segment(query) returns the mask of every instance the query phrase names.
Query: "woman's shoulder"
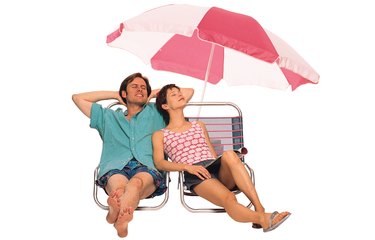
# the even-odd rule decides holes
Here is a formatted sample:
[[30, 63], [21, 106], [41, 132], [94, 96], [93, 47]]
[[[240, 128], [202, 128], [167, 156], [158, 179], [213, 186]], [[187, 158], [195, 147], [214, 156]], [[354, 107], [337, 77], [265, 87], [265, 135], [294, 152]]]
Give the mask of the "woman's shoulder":
[[199, 120], [195, 120], [194, 122], [193, 120], [193, 124], [199, 125], [201, 128], [205, 129], [205, 123]]
[[156, 131], [152, 134], [152, 138], [162, 138], [164, 135], [163, 129], [161, 129]]

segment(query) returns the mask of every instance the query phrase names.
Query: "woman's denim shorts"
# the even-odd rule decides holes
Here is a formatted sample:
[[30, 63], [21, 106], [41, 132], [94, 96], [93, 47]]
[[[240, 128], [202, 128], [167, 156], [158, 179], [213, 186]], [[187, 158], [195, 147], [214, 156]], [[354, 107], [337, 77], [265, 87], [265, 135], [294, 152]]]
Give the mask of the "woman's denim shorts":
[[[218, 174], [220, 169], [221, 163], [221, 157], [218, 157], [220, 158], [209, 160], [205, 160], [194, 164], [192, 165], [197, 165], [204, 166], [208, 171], [211, 175], [211, 178], [215, 178], [218, 179]], [[200, 179], [200, 178], [193, 174], [191, 174], [185, 171], [184, 173], [184, 177], [185, 181], [184, 182], [187, 189], [188, 190], [194, 193], [193, 188], [197, 185], [204, 181]]]

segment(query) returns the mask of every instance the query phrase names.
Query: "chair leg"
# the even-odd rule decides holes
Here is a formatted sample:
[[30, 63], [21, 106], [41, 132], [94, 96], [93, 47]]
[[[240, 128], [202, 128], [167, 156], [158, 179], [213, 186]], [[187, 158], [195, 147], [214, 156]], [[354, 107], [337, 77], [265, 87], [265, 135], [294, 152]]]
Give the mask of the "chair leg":
[[98, 197], [98, 188], [99, 188], [97, 184], [96, 183], [97, 178], [98, 180], [98, 176], [99, 168], [97, 168], [99, 167], [95, 168], [94, 175], [94, 183], [93, 194], [94, 200], [97, 205], [104, 210], [109, 210], [109, 207], [108, 206], [101, 203]]

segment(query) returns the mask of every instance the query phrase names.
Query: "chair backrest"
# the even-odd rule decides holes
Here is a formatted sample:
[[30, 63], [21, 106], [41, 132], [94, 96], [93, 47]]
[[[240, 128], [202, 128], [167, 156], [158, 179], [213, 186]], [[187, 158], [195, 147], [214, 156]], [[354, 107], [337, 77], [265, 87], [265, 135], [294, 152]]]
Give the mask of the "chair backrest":
[[[227, 102], [202, 102], [200, 103], [190, 102], [185, 109], [184, 114], [189, 121], [198, 120], [204, 122], [211, 142], [217, 154], [220, 155], [227, 150], [233, 150], [239, 152], [239, 156], [248, 172], [253, 183], [255, 184], [254, 172], [246, 163], [244, 157], [247, 152], [246, 148], [244, 146], [244, 139], [243, 120], [242, 113], [239, 107], [233, 103]], [[184, 177], [183, 172], [179, 172], [179, 183], [181, 203], [188, 211], [198, 213], [210, 212], [212, 213], [225, 212], [225, 208], [217, 208], [216, 206], [206, 207], [201, 206], [199, 207], [194, 207], [185, 200], [185, 196], [197, 196], [194, 192], [188, 191], [184, 185]], [[241, 193], [238, 188], [231, 191], [235, 194]], [[252, 203], [250, 202], [246, 207], [251, 207]]]
[[[238, 106], [232, 103], [224, 102], [213, 102], [195, 103], [193, 102], [188, 104], [187, 108], [185, 113], [187, 120], [191, 121], [198, 120], [204, 122], [206, 126], [211, 142], [217, 154], [220, 155], [227, 150], [238, 150], [244, 148], [244, 139], [243, 128], [242, 113]], [[198, 108], [209, 107], [202, 112], [200, 108], [199, 110], [199, 116], [194, 116], [191, 110], [198, 107]], [[209, 110], [211, 112], [206, 112]]]

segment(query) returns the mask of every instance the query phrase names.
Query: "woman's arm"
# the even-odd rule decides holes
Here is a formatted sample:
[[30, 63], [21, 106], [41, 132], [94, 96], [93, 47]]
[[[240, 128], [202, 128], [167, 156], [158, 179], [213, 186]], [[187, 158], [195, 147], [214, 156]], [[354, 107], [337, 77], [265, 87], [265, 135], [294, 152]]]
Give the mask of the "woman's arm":
[[164, 149], [163, 144], [164, 146], [163, 139], [163, 133], [161, 130], [154, 132], [152, 136], [153, 152], [153, 157], [155, 166], [158, 170], [165, 171], [185, 171], [186, 169], [186, 164], [175, 163], [164, 159]]
[[182, 94], [188, 103], [190, 101], [193, 96], [194, 92], [194, 89], [192, 88], [181, 88], [180, 90]]
[[[188, 102], [190, 101], [194, 93], [194, 89], [192, 88], [181, 88], [180, 90], [183, 96], [186, 100]], [[152, 98], [156, 98], [158, 93], [159, 93], [160, 89], [154, 89], [153, 91], [152, 89], [150, 96], [148, 98], [147, 102], [149, 102]]]
[[163, 171], [186, 171], [197, 176], [202, 180], [211, 178], [211, 176], [207, 170], [202, 166], [197, 166], [179, 163], [171, 162], [167, 160], [164, 159], [163, 134], [164, 133], [160, 130], [155, 132], [152, 136], [153, 152], [153, 157], [154, 163], [157, 169]]
[[119, 95], [118, 91], [92, 91], [94, 92], [89, 92], [74, 94], [72, 96], [72, 100], [81, 111], [83, 113], [88, 117], [90, 118], [91, 114], [91, 108], [93, 103], [97, 102], [102, 100], [115, 99], [123, 103], [123, 102]]

